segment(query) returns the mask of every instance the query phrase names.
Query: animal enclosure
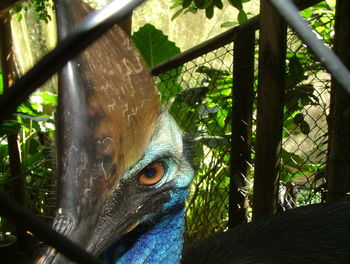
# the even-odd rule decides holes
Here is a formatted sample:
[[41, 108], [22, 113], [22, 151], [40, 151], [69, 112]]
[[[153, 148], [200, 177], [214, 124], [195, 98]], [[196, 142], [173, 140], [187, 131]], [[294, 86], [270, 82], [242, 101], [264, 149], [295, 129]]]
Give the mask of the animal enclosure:
[[[161, 94], [161, 99], [183, 130], [191, 150], [196, 173], [187, 203], [186, 239], [190, 241], [207, 236], [220, 231], [224, 231], [252, 219], [253, 182], [255, 175], [254, 163], [255, 159], [257, 135], [256, 129], [259, 46], [258, 18], [254, 18], [247, 23], [226, 32], [153, 68], [154, 80]], [[328, 133], [327, 115], [329, 115], [331, 78], [324, 68], [291, 29], [288, 29], [284, 101], [282, 147], [280, 152], [279, 179], [276, 186], [279, 190], [276, 200], [278, 211], [327, 200], [326, 170]], [[40, 175], [29, 175], [33, 177], [43, 178], [34, 182], [38, 185], [25, 184], [27, 196], [33, 201], [29, 209], [36, 214], [50, 219], [55, 203], [55, 184], [50, 161], [44, 160], [39, 164], [34, 164], [43, 168]], [[327, 7], [325, 2], [305, 10], [303, 14], [315, 29], [319, 31], [327, 45], [331, 46], [334, 20], [333, 10], [323, 11]], [[4, 181], [2, 190], [11, 185], [11, 181]], [[246, 73], [251, 75], [242, 80], [238, 78]], [[237, 89], [243, 86], [243, 92]], [[50, 175], [49, 179], [43, 175]]]
[[[163, 100], [171, 104], [170, 111], [185, 132], [193, 141], [194, 161], [197, 170], [187, 205], [187, 239], [192, 240], [205, 237], [219, 231], [227, 230], [230, 221], [230, 207], [236, 208], [243, 207], [244, 215], [234, 223], [244, 222], [251, 219], [252, 187], [253, 183], [256, 134], [256, 108], [258, 75], [257, 58], [258, 43], [257, 20], [252, 23], [238, 27], [198, 46], [153, 69], [157, 76], [156, 81], [161, 90]], [[280, 211], [314, 203], [325, 201], [326, 189], [325, 169], [327, 154], [327, 116], [329, 112], [330, 88], [330, 76], [323, 67], [305, 46], [292, 30], [288, 29], [287, 44], [286, 92], [284, 100], [283, 135], [280, 166], [279, 170], [280, 176], [278, 202]], [[254, 61], [250, 65], [254, 78], [247, 84], [246, 91], [249, 95], [248, 99], [235, 97], [235, 78], [234, 63], [240, 66], [249, 60]], [[331, 46], [331, 29], [334, 22], [329, 13], [320, 14], [308, 18], [310, 23], [320, 30], [325, 42]], [[242, 136], [233, 129], [241, 131], [233, 113], [241, 116], [250, 112], [249, 121], [246, 128], [248, 132], [243, 147], [239, 141]], [[238, 187], [233, 200], [229, 199], [230, 181], [235, 181]], [[237, 53], [242, 53], [243, 62], [235, 60]], [[242, 37], [246, 32], [250, 32], [250, 39]], [[234, 170], [240, 170], [241, 176], [237, 177]], [[243, 44], [237, 43], [241, 38], [247, 41]], [[305, 15], [312, 13], [309, 9], [304, 11]], [[253, 91], [249, 93], [249, 84], [253, 87]], [[244, 104], [244, 100], [249, 101], [251, 105]]]

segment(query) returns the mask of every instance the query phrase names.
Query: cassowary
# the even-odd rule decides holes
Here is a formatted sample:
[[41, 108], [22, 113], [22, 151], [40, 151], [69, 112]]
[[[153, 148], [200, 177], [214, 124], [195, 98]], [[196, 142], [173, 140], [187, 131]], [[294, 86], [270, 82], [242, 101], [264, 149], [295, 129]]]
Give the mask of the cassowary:
[[[183, 142], [182, 133], [171, 116], [161, 108], [148, 71], [128, 38], [119, 27], [115, 27], [87, 49], [77, 58], [69, 62], [59, 75], [58, 152], [58, 211], [53, 225], [56, 230], [93, 254], [100, 256], [108, 263], [136, 264], [141, 263], [157, 264], [200, 263], [328, 263], [347, 263], [350, 259], [350, 204], [316, 205], [289, 211], [267, 218], [183, 247], [184, 216], [184, 205], [193, 174], [187, 151], [188, 146]], [[90, 10], [81, 0], [56, 0], [56, 6], [59, 34], [62, 40], [71, 30]], [[47, 248], [36, 262], [42, 264], [70, 263], [67, 259], [52, 248]]]

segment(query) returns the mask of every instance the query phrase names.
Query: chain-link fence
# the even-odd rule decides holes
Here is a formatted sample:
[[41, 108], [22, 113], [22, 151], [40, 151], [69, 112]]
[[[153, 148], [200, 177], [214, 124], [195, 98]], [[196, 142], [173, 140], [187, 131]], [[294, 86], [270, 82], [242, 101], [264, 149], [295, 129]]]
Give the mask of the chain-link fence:
[[[191, 240], [200, 238], [228, 228], [229, 195], [232, 109], [233, 65], [234, 45], [230, 43], [211, 50], [190, 60], [182, 65], [162, 73], [157, 80], [164, 102], [168, 102], [170, 111], [192, 142], [192, 147], [196, 172], [187, 204], [187, 228], [186, 239]], [[329, 103], [330, 76], [295, 34], [292, 30], [288, 30], [287, 49], [286, 88], [284, 102], [284, 121], [280, 168], [279, 209], [284, 210], [298, 206], [323, 201], [326, 188], [325, 183], [325, 169], [327, 145], [327, 118]], [[252, 199], [252, 187], [254, 175], [254, 167], [251, 161], [254, 159], [256, 100], [253, 107], [251, 160], [245, 160], [250, 168], [249, 173], [244, 175], [247, 185], [241, 187], [240, 192], [246, 197], [248, 204]], [[314, 15], [309, 17], [312, 24], [317, 28], [329, 44], [332, 27], [332, 14], [326, 13], [318, 13], [313, 11]], [[257, 86], [258, 67], [255, 65], [255, 86]], [[251, 211], [249, 205], [247, 213], [249, 220]], [[258, 42], [255, 49], [258, 50]]]
[[[221, 47], [208, 50], [201, 45], [201, 49], [207, 51], [193, 57], [181, 66], [177, 65], [172, 69], [157, 74], [156, 83], [169, 110], [186, 134], [188, 147], [192, 154], [196, 172], [187, 204], [187, 240], [197, 239], [228, 228], [229, 214], [229, 185], [232, 180], [231, 168], [232, 164], [231, 154], [235, 151], [231, 146], [233, 130], [232, 126], [234, 102], [232, 90], [235, 86], [233, 69], [235, 45], [226, 40]], [[287, 68], [286, 75], [286, 89], [284, 103], [284, 120], [279, 189], [280, 189], [279, 202], [281, 210], [325, 200], [324, 196], [326, 190], [325, 169], [327, 146], [327, 117], [329, 105], [329, 95], [330, 77], [291, 30], [288, 36]], [[54, 204], [55, 194], [53, 190], [55, 183], [51, 176], [52, 172], [49, 165], [43, 160], [26, 169], [27, 181], [34, 177], [41, 177], [41, 174], [31, 175], [31, 172], [39, 167], [43, 168], [43, 175], [51, 175], [41, 181], [36, 179], [36, 186], [28, 182], [28, 200], [37, 199], [29, 205], [31, 211], [38, 212], [42, 215], [50, 215]], [[245, 160], [250, 169], [242, 176], [247, 184], [240, 186], [240, 190], [249, 204], [252, 194], [252, 181], [254, 177], [254, 166], [250, 160], [254, 160], [256, 103], [254, 101], [252, 123], [250, 124], [252, 145], [249, 159]], [[329, 44], [333, 21], [314, 16], [315, 22], [320, 20], [322, 24], [315, 23], [316, 29], [325, 28], [330, 30], [323, 35]], [[257, 87], [257, 69], [255, 65], [255, 87]], [[250, 210], [247, 214], [249, 219]]]

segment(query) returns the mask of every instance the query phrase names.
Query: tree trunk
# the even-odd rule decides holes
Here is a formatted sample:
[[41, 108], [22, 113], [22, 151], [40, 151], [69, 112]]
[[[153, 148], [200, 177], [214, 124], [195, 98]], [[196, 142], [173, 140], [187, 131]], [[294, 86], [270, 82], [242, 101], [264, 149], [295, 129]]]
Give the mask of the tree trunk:
[[[334, 80], [332, 80], [331, 97], [331, 107], [329, 120], [329, 141], [327, 167], [328, 193], [328, 201], [345, 201], [350, 191], [350, 104], [350, 95]], [[335, 31], [334, 44], [335, 53], [339, 56], [348, 68], [350, 68], [350, 50], [348, 46], [350, 37], [350, 0], [337, 0], [336, 5]]]
[[[9, 178], [11, 184], [10, 189], [11, 194], [17, 202], [23, 206], [25, 206], [25, 200], [24, 177], [22, 174], [21, 165], [21, 156], [19, 146], [18, 137], [18, 133], [12, 134], [7, 134], [8, 148], [9, 161], [10, 169], [10, 180]], [[14, 82], [15, 76], [15, 67], [12, 47], [11, 26], [11, 20], [10, 15], [3, 17], [0, 21], [0, 34], [1, 56], [1, 63], [3, 78], [3, 85], [4, 89], [8, 89]], [[19, 240], [21, 245], [24, 245], [23, 240], [25, 236], [25, 230], [18, 230], [17, 228], [16, 233], [17, 237]]]

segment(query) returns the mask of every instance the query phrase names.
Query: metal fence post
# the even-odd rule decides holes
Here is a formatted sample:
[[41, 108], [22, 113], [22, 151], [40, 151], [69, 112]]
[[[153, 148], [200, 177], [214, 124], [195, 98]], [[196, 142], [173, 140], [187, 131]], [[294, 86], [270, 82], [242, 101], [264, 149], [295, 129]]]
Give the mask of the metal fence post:
[[230, 175], [229, 200], [229, 218], [228, 227], [232, 228], [247, 221], [246, 213], [248, 205], [247, 196], [247, 190], [249, 167], [249, 162], [251, 159], [251, 144], [252, 122], [254, 91], [254, 63], [255, 41], [255, 30], [245, 30], [235, 32], [234, 39], [233, 77], [232, 100], [232, 121]]

